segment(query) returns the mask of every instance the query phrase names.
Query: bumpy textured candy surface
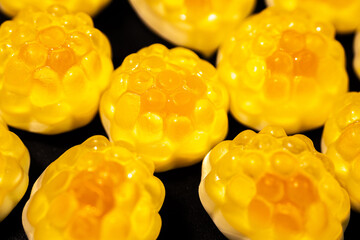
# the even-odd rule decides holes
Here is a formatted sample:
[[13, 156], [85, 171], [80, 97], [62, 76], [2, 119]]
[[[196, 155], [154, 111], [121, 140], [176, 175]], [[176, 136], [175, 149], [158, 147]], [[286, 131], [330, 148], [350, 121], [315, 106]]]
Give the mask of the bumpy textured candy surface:
[[167, 40], [178, 45], [185, 46], [196, 50], [206, 55], [213, 53], [220, 44], [226, 34], [232, 31], [234, 27], [250, 13], [254, 6], [256, 0], [229, 0], [225, 3], [221, 0], [130, 0], [130, 2], [138, 14], [150, 28]]
[[337, 97], [347, 91], [348, 83], [348, 78], [345, 68], [344, 51], [340, 43], [334, 39], [334, 28], [330, 25], [315, 21], [308, 16], [301, 12], [285, 12], [273, 8], [269, 8], [260, 13], [249, 18], [235, 31], [234, 35], [225, 41], [220, 48], [218, 59], [218, 68], [221, 80], [225, 82], [229, 89], [231, 100], [231, 112], [240, 122], [251, 127], [259, 130], [269, 124], [284, 127], [287, 133], [293, 133], [319, 127], [325, 123], [333, 103]]
[[228, 125], [227, 118], [228, 96], [225, 88], [218, 80], [216, 69], [209, 63], [201, 59], [192, 51], [182, 48], [167, 49], [164, 45], [155, 44], [141, 50], [137, 53], [129, 55], [118, 69], [113, 74], [110, 87], [102, 97], [100, 105], [100, 115], [104, 126], [111, 140], [116, 141], [121, 140], [130, 143], [142, 157], [151, 159], [155, 164], [156, 171], [165, 171], [176, 167], [187, 166], [199, 161], [213, 145], [220, 141], [226, 136]]
[[94, 28], [92, 20], [88, 15], [83, 13], [71, 14], [64, 7], [52, 6], [46, 11], [41, 11], [30, 9], [22, 11], [14, 20], [4, 22], [0, 28], [0, 114], [4, 119], [6, 123], [14, 127], [46, 134], [54, 134], [70, 130], [84, 125], [91, 121], [98, 108], [100, 95], [109, 83], [109, 77], [113, 70], [110, 45], [106, 37], [98, 30]]
[[156, 239], [160, 231], [161, 225], [161, 219], [158, 212], [162, 205], [165, 195], [165, 188], [159, 179], [153, 176], [154, 169], [153, 164], [141, 160], [124, 145], [112, 144], [104, 136], [93, 136], [80, 145], [71, 148], [50, 165], [43, 173], [34, 185], [30, 198], [23, 211], [23, 225], [27, 235], [30, 240], [109, 240], [117, 239], [146, 240]]
[[357, 211], [360, 211], [360, 129], [360, 93], [356, 92], [351, 92], [346, 94], [337, 101], [329, 118], [326, 122], [325, 125], [322, 138], [322, 152], [328, 156], [335, 166], [335, 175], [344, 188], [348, 191], [352, 205]]
[[70, 10], [74, 12], [84, 12], [89, 14], [94, 15], [100, 10], [108, 4], [111, 0], [65, 0], [15, 0], [0, 0], [0, 9], [5, 13], [10, 16], [14, 16], [20, 11], [27, 7], [35, 7], [41, 9], [45, 9], [52, 5], [56, 4], [60, 4], [64, 6]]
[[324, 155], [316, 151], [311, 140], [303, 135], [287, 136], [283, 128], [267, 127], [257, 134], [250, 130], [242, 131], [233, 141], [225, 141], [217, 145], [204, 160], [202, 170], [202, 178], [199, 189], [199, 193], [202, 204], [218, 227], [229, 239], [274, 240], [341, 240], [349, 217], [350, 209], [350, 203], [348, 195], [335, 179], [331, 173], [333, 167], [329, 159]]
[[0, 221], [2, 221], [11, 211], [25, 194], [29, 182], [28, 173], [30, 161], [29, 152], [17, 135], [9, 131], [4, 122], [0, 118]]
[[267, 6], [274, 6], [283, 9], [287, 10], [291, 10], [300, 9], [306, 11], [314, 17], [322, 21], [331, 22], [335, 27], [337, 32], [344, 33], [348, 33], [356, 30], [356, 29], [360, 24], [360, 20], [358, 16], [360, 9], [360, 1], [356, 0], [266, 0]]

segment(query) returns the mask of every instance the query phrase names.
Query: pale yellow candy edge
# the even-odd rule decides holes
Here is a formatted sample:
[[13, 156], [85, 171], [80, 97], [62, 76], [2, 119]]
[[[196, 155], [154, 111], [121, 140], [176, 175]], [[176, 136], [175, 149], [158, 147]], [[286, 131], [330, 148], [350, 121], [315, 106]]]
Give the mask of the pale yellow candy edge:
[[21, 161], [25, 162], [26, 164], [25, 166], [21, 166], [22, 169], [24, 173], [24, 176], [19, 184], [10, 193], [5, 196], [1, 205], [2, 205], [2, 209], [12, 209], [9, 211], [0, 211], [0, 222], [4, 220], [11, 212], [16, 206], [24, 196], [27, 190], [29, 183], [29, 177], [30, 157], [28, 150], [21, 140], [16, 134], [9, 131], [7, 126], [3, 120], [4, 119], [0, 118], [0, 124], [8, 131], [13, 134], [13, 136], [17, 138], [21, 141], [22, 145], [22, 146], [25, 150], [22, 156], [21, 157]]
[[220, 231], [229, 239], [234, 240], [251, 240], [237, 231], [227, 222], [222, 213], [220, 209], [216, 207], [214, 203], [208, 195], [205, 189], [204, 180], [210, 172], [212, 168], [209, 159], [210, 151], [205, 157], [203, 161], [202, 166], [201, 181], [199, 187], [199, 197], [202, 204], [204, 208]]
[[328, 148], [326, 144], [325, 143], [323, 136], [321, 139], [321, 152], [324, 154], [326, 154]]
[[354, 70], [359, 78], [360, 78], [360, 44], [360, 27], [359, 29], [356, 33], [353, 42], [354, 43], [353, 50], [354, 54], [353, 65]]
[[12, 192], [21, 192], [21, 194], [17, 196], [21, 196], [20, 199], [15, 200], [13, 194], [11, 193], [5, 196], [1, 205], [3, 209], [10, 209], [12, 210], [8, 212], [6, 211], [0, 211], [0, 222], [6, 218], [15, 207], [25, 194], [28, 187], [29, 179], [27, 174], [26, 172], [26, 176], [23, 177], [20, 183]]
[[30, 223], [27, 218], [28, 207], [29, 205], [30, 200], [34, 194], [38, 191], [42, 184], [42, 180], [45, 172], [46, 172], [46, 169], [45, 169], [38, 179], [37, 179], [32, 188], [30, 197], [26, 203], [22, 213], [22, 221], [23, 227], [27, 236], [29, 240], [33, 240], [34, 238], [34, 228]]

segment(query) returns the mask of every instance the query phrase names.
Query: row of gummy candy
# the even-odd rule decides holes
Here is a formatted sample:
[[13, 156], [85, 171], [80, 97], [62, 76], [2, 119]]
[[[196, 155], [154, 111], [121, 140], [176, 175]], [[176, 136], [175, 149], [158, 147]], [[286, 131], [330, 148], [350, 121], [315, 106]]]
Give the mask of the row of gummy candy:
[[[200, 200], [218, 228], [230, 239], [323, 240], [342, 239], [350, 214], [350, 205], [355, 210], [360, 211], [360, 93], [349, 93], [344, 51], [341, 45], [334, 37], [336, 32], [352, 32], [360, 25], [357, 15], [360, 9], [360, 1], [354, 0], [270, 0], [266, 3], [272, 6], [257, 14], [246, 18], [255, 4], [255, 0], [233, 0], [225, 3], [219, 0], [129, 0], [144, 22], [169, 41], [198, 51], [207, 57], [219, 48], [216, 68], [190, 50], [180, 47], [169, 49], [159, 44], [154, 44], [126, 57], [120, 67], [113, 71], [110, 44], [105, 35], [94, 27], [91, 17], [82, 11], [94, 14], [109, 1], [63, 1], [66, 7], [57, 5], [48, 7], [41, 1], [14, 1], [0, 0], [1, 10], [15, 18], [0, 25], [0, 115], [3, 120], [0, 125], [0, 220], [4, 219], [23, 196], [28, 186], [29, 153], [19, 138], [7, 129], [6, 125], [41, 134], [59, 134], [88, 124], [99, 110], [102, 123], [111, 141], [102, 136], [95, 136], [70, 149], [48, 166], [33, 186], [31, 196], [24, 209], [22, 219], [28, 239], [156, 239], [161, 229], [161, 219], [158, 213], [165, 198], [165, 188], [154, 173], [194, 164], [204, 158], [199, 193]], [[228, 106], [234, 117], [241, 123], [260, 132], [249, 130], [241, 132], [234, 140], [219, 142], [225, 138], [228, 128]], [[287, 135], [324, 126], [321, 154], [316, 151], [311, 140], [303, 135]], [[360, 74], [360, 40], [358, 36], [355, 46], [354, 68]], [[24, 6], [34, 5], [21, 11]]]

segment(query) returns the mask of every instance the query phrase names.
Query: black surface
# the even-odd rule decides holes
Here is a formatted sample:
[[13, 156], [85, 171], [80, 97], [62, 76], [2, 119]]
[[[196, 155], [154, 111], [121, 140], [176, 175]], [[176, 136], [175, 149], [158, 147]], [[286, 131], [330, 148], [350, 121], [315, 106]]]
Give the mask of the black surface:
[[[160, 212], [163, 223], [162, 229], [158, 239], [166, 240], [173, 239], [219, 240], [225, 238], [217, 229], [210, 218], [202, 207], [197, 192], [200, 179], [201, 167], [200, 163], [193, 166], [157, 174], [164, 184], [166, 189], [165, 202]], [[12, 129], [22, 140], [29, 150], [31, 155], [30, 178], [29, 188], [23, 199], [5, 220], [0, 223], [0, 239], [8, 239], [15, 240], [26, 239], [21, 222], [21, 214], [23, 207], [29, 196], [32, 185], [44, 169], [70, 147], [81, 143], [91, 136], [98, 134], [106, 135], [98, 116], [90, 124], [82, 128], [63, 134], [52, 136], [45, 136]], [[139, 19], [126, 0], [115, 0], [94, 19], [95, 25], [108, 36], [112, 45], [114, 66], [118, 67], [126, 56], [140, 49], [153, 43], [162, 43], [169, 47], [174, 47], [150, 31]], [[337, 37], [346, 49], [347, 59], [347, 68], [350, 80], [350, 91], [360, 91], [360, 83], [353, 71], [352, 65], [353, 53], [353, 35], [342, 35]], [[356, 228], [360, 223], [360, 213], [351, 212], [351, 219], [345, 234], [345, 240], [360, 239], [360, 230]], [[236, 122], [229, 114], [229, 133], [226, 139], [233, 139], [238, 133], [247, 128]], [[313, 140], [316, 148], [320, 151], [320, 143], [322, 128], [304, 133]], [[259, 0], [255, 13], [264, 8], [263, 0]], [[0, 15], [0, 23], [7, 19], [4, 15]], [[212, 56], [209, 60], [214, 64], [216, 56]]]

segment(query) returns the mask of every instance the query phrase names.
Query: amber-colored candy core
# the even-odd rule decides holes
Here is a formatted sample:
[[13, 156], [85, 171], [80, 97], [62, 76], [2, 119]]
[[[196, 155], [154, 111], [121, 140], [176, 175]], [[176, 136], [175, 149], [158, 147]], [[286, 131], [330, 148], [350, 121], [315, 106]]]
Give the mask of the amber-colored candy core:
[[257, 191], [256, 195], [250, 203], [248, 213], [250, 222], [254, 227], [259, 226], [268, 227], [272, 225], [279, 231], [300, 232], [304, 230], [305, 218], [304, 220], [305, 209], [318, 200], [317, 192], [309, 178], [301, 174], [296, 175], [288, 179], [284, 179], [272, 174], [267, 173], [257, 181], [256, 186]]
[[92, 172], [85, 171], [78, 174], [71, 182], [66, 192], [74, 196], [77, 202], [77, 206], [78, 212], [69, 229], [70, 236], [75, 239], [99, 239], [100, 232], [99, 232], [102, 218], [114, 207], [114, 187], [119, 184], [121, 178], [123, 178], [122, 174], [124, 171], [119, 164], [111, 163], [107, 163]]
[[269, 86], [265, 90], [265, 95], [271, 99], [276, 99], [288, 92], [288, 89], [284, 89], [288, 83], [281, 83], [281, 80], [278, 80], [277, 75], [286, 76], [286, 79], [292, 79], [297, 76], [312, 77], [316, 77], [318, 66], [318, 58], [316, 54], [310, 50], [306, 49], [305, 40], [305, 34], [298, 32], [295, 30], [287, 30], [282, 33], [279, 43], [278, 49], [274, 51], [272, 55], [268, 56], [266, 59], [267, 66], [270, 72], [270, 79], [267, 80]]

